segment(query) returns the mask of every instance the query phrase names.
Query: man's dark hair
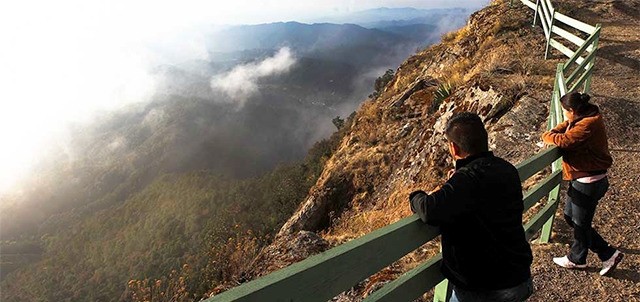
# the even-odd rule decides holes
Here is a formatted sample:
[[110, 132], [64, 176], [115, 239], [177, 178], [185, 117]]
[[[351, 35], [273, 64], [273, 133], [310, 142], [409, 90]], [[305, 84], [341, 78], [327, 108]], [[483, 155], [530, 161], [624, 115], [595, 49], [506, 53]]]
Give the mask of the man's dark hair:
[[455, 114], [448, 120], [445, 131], [445, 134], [448, 140], [453, 142], [461, 148], [465, 152], [471, 155], [488, 151], [488, 135], [483, 123], [479, 116], [477, 114], [469, 112], [462, 112]]

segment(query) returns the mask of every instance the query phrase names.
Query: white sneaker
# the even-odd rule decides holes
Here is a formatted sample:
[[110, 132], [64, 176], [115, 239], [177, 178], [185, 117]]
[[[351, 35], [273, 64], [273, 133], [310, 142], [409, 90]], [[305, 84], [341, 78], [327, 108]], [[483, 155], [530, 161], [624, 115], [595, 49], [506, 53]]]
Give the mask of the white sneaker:
[[553, 258], [553, 262], [562, 267], [570, 269], [580, 269], [585, 268], [588, 266], [585, 264], [576, 264], [569, 260], [567, 256], [563, 256], [565, 257], [555, 257]]
[[624, 254], [617, 250], [616, 251], [608, 260], [604, 261], [603, 262], [603, 267], [600, 272], [599, 274], [602, 276], [606, 275], [606, 274], [617, 266], [621, 261], [624, 256]]

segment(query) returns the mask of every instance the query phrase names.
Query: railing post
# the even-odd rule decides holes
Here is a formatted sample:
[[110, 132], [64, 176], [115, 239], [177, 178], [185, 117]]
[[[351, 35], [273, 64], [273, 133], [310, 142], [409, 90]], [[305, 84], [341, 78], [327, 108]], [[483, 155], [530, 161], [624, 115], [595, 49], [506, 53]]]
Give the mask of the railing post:
[[[559, 101], [558, 97], [561, 97], [560, 88], [561, 83], [559, 77], [561, 77], [562, 73], [560, 69], [561, 64], [559, 64], [557, 68], [556, 75], [554, 82], [554, 86], [552, 92], [549, 108], [549, 117], [550, 121], [548, 125], [548, 130], [553, 129], [558, 123], [559, 116], [557, 116], [559, 111], [558, 104], [559, 106]], [[562, 114], [561, 110], [559, 114]]]
[[450, 299], [452, 295], [452, 286], [449, 285], [449, 283], [448, 279], [445, 279], [439, 283], [435, 288], [434, 293], [434, 302], [448, 302]]
[[[433, 301], [436, 302], [448, 302], [451, 297], [452, 293], [452, 286], [449, 285], [449, 281], [446, 278], [434, 287], [434, 297]], [[440, 252], [442, 252], [442, 245], [440, 248]]]
[[[539, 239], [539, 243], [548, 243], [551, 237], [552, 232], [553, 228], [553, 224], [555, 215], [551, 215], [551, 216], [543, 226], [541, 230], [541, 234]], [[558, 185], [548, 194], [548, 202], [556, 204], [553, 207], [553, 212], [556, 211], [559, 200], [559, 196], [560, 186]]]
[[[543, 226], [541, 230], [541, 234], [539, 239], [539, 243], [548, 243], [551, 237], [553, 228], [553, 224], [555, 216], [553, 214]], [[559, 203], [560, 184], [559, 184], [548, 194], [548, 203], [553, 203], [553, 211], [555, 212]], [[552, 171], [554, 172], [562, 169], [561, 166], [561, 159], [557, 159], [552, 165]]]
[[553, 122], [553, 127], [560, 123], [565, 119], [563, 110], [560, 103], [560, 99], [566, 94], [568, 93], [564, 76], [564, 63], [559, 63], [557, 67], [556, 75], [553, 93], [552, 97], [552, 101], [555, 109], [555, 119]]
[[[593, 44], [593, 52], [596, 52], [598, 47], [600, 31], [601, 25], [600, 23], [596, 24], [596, 28], [593, 33], [597, 35], [594, 40], [592, 46]], [[590, 92], [591, 81], [593, 74], [594, 73], [592, 73], [585, 82], [584, 87], [583, 93], [589, 94]], [[587, 67], [590, 68], [594, 68], [595, 61], [596, 57], [594, 56], [590, 63], [589, 63]]]
[[540, 8], [540, 0], [537, 0], [536, 3], [536, 8], [535, 8], [533, 24], [532, 26], [535, 27], [535, 26], [537, 22], [538, 15], [538, 11]]
[[556, 113], [557, 112], [555, 107], [556, 105], [555, 98], [556, 92], [558, 88], [558, 82], [556, 78], [554, 82], [554, 87], [552, 92], [551, 101], [549, 107], [549, 114], [548, 127], [547, 131], [552, 129], [556, 126], [557, 122]]
[[[563, 113], [560, 108], [560, 99], [563, 95], [563, 90], [567, 90], [560, 86], [564, 86], [564, 67], [562, 63], [557, 66], [556, 76], [554, 82], [554, 87], [551, 99], [548, 130], [552, 129], [564, 119]], [[550, 240], [552, 233], [555, 215], [551, 215], [542, 227], [539, 243], [546, 243]], [[559, 201], [560, 185], [558, 184], [551, 191], [548, 196], [547, 202], [552, 204], [552, 211], [555, 212], [557, 208]], [[561, 158], [552, 163], [552, 171], [555, 172], [561, 169]]]
[[552, 15], [551, 19], [551, 23], [549, 25], [549, 34], [547, 38], [545, 52], [545, 60], [546, 58], [547, 60], [550, 47], [550, 42], [553, 31], [552, 32], [555, 21], [555, 8], [552, 8], [551, 15]]

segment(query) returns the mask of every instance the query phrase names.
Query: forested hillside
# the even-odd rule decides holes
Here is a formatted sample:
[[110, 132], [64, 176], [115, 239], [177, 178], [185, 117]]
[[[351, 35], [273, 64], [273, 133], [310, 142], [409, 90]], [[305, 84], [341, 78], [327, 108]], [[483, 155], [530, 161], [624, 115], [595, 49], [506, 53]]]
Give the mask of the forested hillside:
[[[170, 290], [161, 289], [168, 295], [185, 295], [191, 298], [199, 297], [221, 281], [239, 277], [261, 246], [270, 241], [274, 233], [293, 212], [317, 178], [327, 160], [335, 149], [345, 131], [338, 131], [329, 139], [316, 143], [301, 163], [282, 165], [259, 177], [237, 180], [207, 170], [180, 174], [168, 174], [158, 177], [141, 191], [130, 196], [120, 206], [95, 210], [84, 219], [64, 226], [64, 231], [42, 237], [45, 253], [42, 260], [28, 270], [16, 272], [8, 282], [3, 283], [3, 301], [62, 301], [67, 300], [90, 301], [111, 301], [119, 293], [124, 293], [122, 299], [130, 301], [150, 290], [158, 290], [156, 279], [163, 280]], [[4, 241], [3, 250], [11, 246], [11, 242]]]

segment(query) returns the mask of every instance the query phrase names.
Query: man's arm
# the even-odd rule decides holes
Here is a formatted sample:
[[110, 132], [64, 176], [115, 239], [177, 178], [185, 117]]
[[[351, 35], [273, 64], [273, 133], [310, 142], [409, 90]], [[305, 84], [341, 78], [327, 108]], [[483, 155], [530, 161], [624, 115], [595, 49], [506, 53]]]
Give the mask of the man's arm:
[[440, 189], [428, 194], [422, 191], [417, 191], [410, 194], [410, 205], [413, 212], [418, 214], [422, 221], [432, 225], [439, 225], [443, 223], [450, 223], [455, 221], [457, 217], [466, 212], [473, 211], [475, 206], [475, 199], [472, 195], [478, 182], [470, 174], [457, 171]]

